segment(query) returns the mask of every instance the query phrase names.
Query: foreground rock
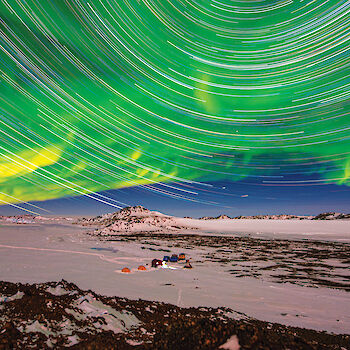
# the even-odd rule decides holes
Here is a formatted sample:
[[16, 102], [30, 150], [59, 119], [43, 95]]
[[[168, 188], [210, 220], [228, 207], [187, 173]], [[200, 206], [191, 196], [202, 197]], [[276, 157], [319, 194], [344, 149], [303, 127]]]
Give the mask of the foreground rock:
[[228, 349], [228, 344], [235, 344], [236, 349], [250, 349], [350, 349], [350, 335], [335, 335], [303, 329], [284, 326], [246, 318], [235, 320], [229, 317], [235, 314], [230, 309], [192, 308], [180, 308], [169, 304], [139, 300], [129, 300], [124, 298], [100, 296], [91, 291], [80, 290], [76, 285], [65, 281], [40, 284], [26, 285], [18, 283], [0, 282], [0, 349], [42, 349], [53, 348], [58, 349], [68, 347], [75, 349]]

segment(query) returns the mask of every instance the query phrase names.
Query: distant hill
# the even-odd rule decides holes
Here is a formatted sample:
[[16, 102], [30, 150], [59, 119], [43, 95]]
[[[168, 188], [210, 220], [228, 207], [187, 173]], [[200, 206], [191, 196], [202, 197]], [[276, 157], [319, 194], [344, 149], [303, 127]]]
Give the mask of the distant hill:
[[163, 214], [155, 211], [151, 211], [141, 206], [137, 206], [133, 207], [126, 207], [117, 212], [107, 214], [88, 219], [83, 218], [77, 221], [76, 223], [84, 226], [95, 225], [102, 227], [96, 231], [102, 235], [107, 235], [125, 233], [150, 232], [166, 232], [170, 231], [172, 232], [186, 229], [193, 230], [193, 228], [178, 225], [176, 218], [169, 216]]
[[212, 217], [208, 216], [204, 217], [201, 217], [200, 220], [207, 220], [222, 219], [232, 219], [232, 218], [226, 215], [222, 214], [223, 215], [220, 215], [216, 217]]
[[350, 219], [350, 214], [338, 213], [332, 212], [328, 212], [326, 213], [322, 213], [314, 217], [313, 220], [337, 220]]
[[253, 219], [276, 220], [343, 220], [350, 219], [350, 214], [329, 212], [325, 213], [322, 213], [316, 216], [302, 216], [285, 214], [275, 215], [265, 215], [243, 216], [230, 217], [222, 214], [216, 217], [201, 217], [200, 220], [213, 220], [230, 219], [234, 220], [241, 219]]

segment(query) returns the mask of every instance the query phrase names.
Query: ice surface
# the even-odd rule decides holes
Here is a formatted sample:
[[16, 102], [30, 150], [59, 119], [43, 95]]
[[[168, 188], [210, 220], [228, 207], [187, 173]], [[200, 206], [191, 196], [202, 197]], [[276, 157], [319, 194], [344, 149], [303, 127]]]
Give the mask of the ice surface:
[[98, 317], [103, 319], [105, 321], [102, 323], [96, 323], [95, 326], [102, 329], [107, 331], [109, 330], [115, 333], [119, 333], [125, 331], [134, 327], [138, 326], [140, 322], [134, 315], [126, 311], [120, 312], [116, 311], [111, 307], [102, 303], [103, 302], [96, 300], [92, 295], [87, 295], [77, 300], [74, 305], [76, 307], [72, 310], [70, 309], [66, 309], [66, 312], [72, 314], [76, 319], [80, 321], [89, 318]]
[[18, 292], [12, 296], [0, 296], [0, 303], [14, 301], [12, 300], [21, 299], [24, 295], [24, 293], [22, 292]]
[[59, 285], [54, 288], [53, 287], [49, 287], [45, 290], [53, 295], [59, 296], [61, 295], [65, 295], [70, 293], [70, 292], [66, 290], [61, 286]]
[[43, 324], [36, 320], [35, 322], [29, 323], [24, 327], [23, 328], [22, 332], [29, 333], [33, 332], [38, 332], [42, 333], [47, 336], [54, 335], [55, 333], [51, 331]]

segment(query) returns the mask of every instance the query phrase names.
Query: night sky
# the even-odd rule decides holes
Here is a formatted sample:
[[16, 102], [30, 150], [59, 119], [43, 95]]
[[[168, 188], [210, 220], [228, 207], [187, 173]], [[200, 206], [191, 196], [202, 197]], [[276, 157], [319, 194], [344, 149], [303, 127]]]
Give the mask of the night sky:
[[0, 215], [24, 213], [91, 215], [113, 211], [125, 206], [139, 204], [171, 214], [195, 216], [220, 214], [245, 215], [274, 213], [313, 214], [326, 211], [350, 212], [349, 33], [349, 1], [325, 0], [240, 1], [224, 0], [113, 0], [3, 0], [0, 5], [0, 205]]

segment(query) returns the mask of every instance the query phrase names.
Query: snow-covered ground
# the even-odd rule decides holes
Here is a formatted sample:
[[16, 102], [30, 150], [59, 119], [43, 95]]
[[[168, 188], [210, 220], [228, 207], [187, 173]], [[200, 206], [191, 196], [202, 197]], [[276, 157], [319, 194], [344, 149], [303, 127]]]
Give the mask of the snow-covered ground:
[[305, 239], [326, 240], [344, 242], [350, 242], [350, 220], [274, 220], [252, 219], [234, 219], [204, 220], [181, 218], [176, 218], [179, 225], [196, 228], [206, 232], [217, 232], [223, 234], [251, 235], [252, 237], [267, 238], [296, 239]]
[[[12, 224], [0, 225], [0, 280], [14, 282], [38, 282], [57, 281], [63, 279], [76, 283], [81, 289], [91, 289], [98, 293], [112, 296], [114, 295], [136, 299], [158, 300], [182, 306], [225, 306], [259, 319], [302, 327], [339, 333], [348, 333], [350, 328], [350, 316], [348, 310], [350, 303], [350, 292], [328, 288], [312, 288], [286, 283], [281, 284], [250, 277], [238, 278], [226, 272], [220, 264], [208, 262], [194, 265], [192, 270], [183, 269], [181, 264], [174, 264], [175, 270], [149, 268], [152, 258], [161, 258], [169, 253], [147, 249], [139, 242], [101, 241], [83, 232], [94, 229], [72, 225], [46, 222], [48, 223], [19, 225]], [[338, 241], [349, 241], [349, 222], [331, 222], [285, 221], [262, 222], [259, 220], [246, 220], [234, 221], [234, 227], [229, 219], [218, 222], [192, 220], [191, 222], [208, 231], [231, 233], [263, 233], [266, 237], [327, 239]], [[200, 246], [195, 249], [186, 251], [194, 261], [211, 249]], [[133, 273], [127, 274], [119, 272], [127, 265]], [[146, 265], [148, 271], [138, 271], [137, 266]], [[180, 253], [180, 248], [174, 248], [171, 252]], [[190, 219], [180, 219], [187, 225]]]

